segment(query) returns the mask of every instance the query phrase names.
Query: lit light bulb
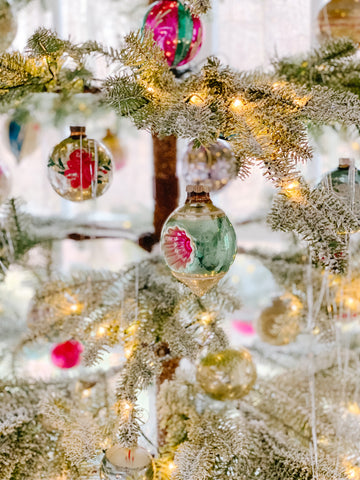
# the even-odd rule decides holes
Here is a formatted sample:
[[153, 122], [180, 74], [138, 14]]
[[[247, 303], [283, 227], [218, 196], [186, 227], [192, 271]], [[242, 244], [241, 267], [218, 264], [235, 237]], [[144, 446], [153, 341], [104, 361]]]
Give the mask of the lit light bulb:
[[215, 313], [213, 312], [203, 312], [199, 315], [198, 319], [199, 323], [203, 324], [204, 325], [208, 325], [213, 322], [213, 321], [215, 317]]
[[281, 188], [281, 192], [287, 196], [289, 198], [294, 201], [298, 203], [302, 203], [304, 200], [304, 198], [301, 192], [301, 186], [299, 181], [297, 180], [292, 180], [294, 181], [284, 182]]
[[168, 463], [167, 468], [170, 474], [175, 470], [176, 470], [177, 467], [173, 461], [172, 461]]
[[356, 415], [360, 415], [360, 408], [358, 404], [359, 403], [354, 402], [350, 402], [348, 405], [347, 410], [348, 408], [349, 413]]
[[106, 330], [105, 326], [101, 325], [100, 325], [97, 330], [96, 335], [98, 337], [103, 337], [105, 335], [106, 331]]
[[82, 396], [84, 398], [88, 398], [91, 394], [91, 390], [92, 389], [88, 388], [84, 390], [83, 389]]
[[197, 94], [192, 94], [189, 99], [188, 102], [193, 105], [199, 105], [197, 106], [204, 104], [204, 100], [200, 95], [196, 93]]
[[126, 359], [129, 359], [131, 356], [135, 348], [135, 344], [124, 347], [124, 354]]
[[245, 104], [244, 103], [240, 98], [234, 98], [230, 104], [230, 109], [236, 112], [241, 112]]

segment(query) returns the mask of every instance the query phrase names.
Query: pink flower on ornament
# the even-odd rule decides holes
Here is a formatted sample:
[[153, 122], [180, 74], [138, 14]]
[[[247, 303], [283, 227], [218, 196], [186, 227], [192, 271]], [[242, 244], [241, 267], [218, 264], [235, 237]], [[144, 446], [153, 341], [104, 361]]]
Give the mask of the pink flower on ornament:
[[64, 175], [71, 181], [71, 188], [79, 188], [80, 186], [85, 189], [89, 188], [95, 176], [95, 162], [92, 158], [92, 154], [86, 151], [81, 149], [77, 149], [70, 154], [69, 159], [67, 163], [67, 170], [64, 171]]
[[193, 241], [184, 229], [179, 228], [177, 225], [173, 227], [169, 227], [164, 235], [162, 247], [165, 258], [169, 266], [178, 270], [181, 269], [185, 269], [187, 265], [192, 263], [194, 259], [194, 254], [195, 250]]
[[71, 368], [78, 365], [80, 362], [80, 357], [83, 347], [81, 343], [75, 340], [70, 340], [63, 343], [57, 344], [52, 350], [51, 355], [51, 359], [54, 365], [60, 368], [65, 369]]

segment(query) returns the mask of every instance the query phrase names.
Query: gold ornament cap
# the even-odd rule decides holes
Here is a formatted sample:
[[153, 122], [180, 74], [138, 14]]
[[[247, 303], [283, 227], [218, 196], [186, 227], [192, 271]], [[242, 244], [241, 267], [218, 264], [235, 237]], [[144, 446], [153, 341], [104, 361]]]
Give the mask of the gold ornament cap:
[[347, 168], [354, 165], [354, 160], [355, 159], [346, 157], [343, 157], [339, 158], [339, 168]]
[[70, 126], [71, 137], [72, 136], [86, 136], [86, 127], [84, 126]]
[[209, 193], [210, 191], [209, 187], [204, 185], [187, 185], [186, 188], [186, 192], [189, 193], [198, 193], [196, 194], [203, 193]]

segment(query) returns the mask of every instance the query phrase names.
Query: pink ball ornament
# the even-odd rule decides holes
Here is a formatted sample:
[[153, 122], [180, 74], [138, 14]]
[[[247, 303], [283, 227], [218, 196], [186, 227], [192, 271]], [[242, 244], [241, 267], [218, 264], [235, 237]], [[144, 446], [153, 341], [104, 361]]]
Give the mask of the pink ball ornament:
[[203, 32], [202, 24], [199, 18], [191, 14], [190, 10], [185, 8], [181, 2], [176, 0], [161, 0], [153, 4], [145, 16], [143, 26], [145, 28], [153, 30], [154, 35], [154, 39], [164, 52], [168, 64], [172, 67], [181, 66], [191, 61], [196, 55], [201, 48]]
[[81, 343], [75, 340], [70, 340], [63, 343], [57, 344], [52, 350], [51, 355], [51, 359], [54, 365], [60, 368], [65, 369], [71, 368], [78, 365], [80, 361], [81, 352], [83, 351], [83, 347]]

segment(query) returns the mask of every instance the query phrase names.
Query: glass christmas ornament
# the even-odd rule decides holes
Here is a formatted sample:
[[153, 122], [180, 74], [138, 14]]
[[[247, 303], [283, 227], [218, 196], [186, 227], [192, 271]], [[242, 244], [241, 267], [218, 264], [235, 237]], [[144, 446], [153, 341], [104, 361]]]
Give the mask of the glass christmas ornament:
[[166, 262], [175, 277], [189, 287], [196, 295], [201, 296], [214, 286], [225, 274], [229, 269], [235, 258], [236, 252], [236, 237], [234, 229], [228, 218], [222, 210], [213, 205], [209, 195], [208, 188], [200, 185], [189, 185], [187, 189], [187, 198], [184, 206], [178, 208], [167, 219], [163, 227], [161, 237], [161, 247]]
[[0, 0], [0, 51], [2, 52], [6, 50], [12, 43], [15, 38], [17, 30], [17, 23], [16, 18], [13, 13], [12, 9], [8, 1], [4, 0]]
[[57, 145], [56, 145], [51, 154], [48, 164], [48, 176], [51, 184], [55, 191], [63, 198], [73, 201], [81, 201], [101, 196], [109, 188], [113, 173], [113, 164], [111, 155], [105, 146], [95, 140], [86, 138], [85, 127], [70, 127], [71, 135]]
[[299, 298], [291, 294], [286, 294], [279, 297], [274, 298], [271, 305], [262, 311], [256, 323], [256, 331], [261, 340], [269, 344], [279, 346], [286, 345], [294, 341], [300, 332], [300, 316], [303, 309], [302, 303]]
[[141, 447], [127, 448], [117, 445], [115, 445], [106, 450], [105, 454], [101, 463], [100, 474], [100, 478], [104, 480], [146, 480], [147, 478], [151, 479], [151, 470], [152, 458], [149, 452], [145, 449]]
[[193, 142], [191, 142], [183, 158], [183, 175], [187, 184], [199, 184], [207, 186], [211, 192], [217, 191], [223, 188], [232, 179], [236, 178], [236, 164], [234, 155], [232, 150], [227, 141], [219, 139], [216, 143], [207, 147], [202, 146], [196, 149], [193, 148]]
[[109, 129], [107, 129], [105, 137], [102, 138], [102, 141], [107, 148], [111, 152], [115, 166], [115, 170], [119, 170], [125, 166], [126, 162], [126, 158], [125, 154], [124, 149], [121, 144], [118, 137]]
[[191, 61], [196, 55], [201, 47], [203, 31], [201, 22], [199, 18], [191, 14], [190, 10], [186, 8], [180, 1], [172, 0], [160, 0], [152, 5], [145, 16], [143, 24], [143, 28], [152, 30], [155, 42], [161, 47], [165, 54], [165, 58], [171, 67], [181, 66]]
[[81, 353], [83, 350], [82, 344], [75, 340], [70, 340], [63, 343], [57, 344], [52, 350], [51, 355], [51, 359], [54, 365], [60, 368], [65, 369], [71, 368], [77, 366], [80, 362], [81, 358]]
[[356, 42], [360, 44], [360, 3], [356, 0], [328, 0], [325, 5], [321, 10], [318, 16], [319, 28], [321, 34], [325, 37], [339, 38], [340, 37], [349, 37]]
[[234, 400], [239, 399], [249, 393], [257, 378], [255, 365], [249, 352], [242, 347], [241, 349], [227, 349], [219, 352], [206, 355], [200, 362], [197, 369], [196, 376], [197, 381], [201, 387], [208, 395], [217, 400]]
[[[320, 183], [320, 185], [334, 192], [342, 201], [348, 205], [360, 221], [360, 171], [354, 167], [354, 160], [349, 158], [340, 158], [338, 168], [324, 175]], [[349, 233], [356, 233], [354, 232], [337, 232], [342, 234]]]

